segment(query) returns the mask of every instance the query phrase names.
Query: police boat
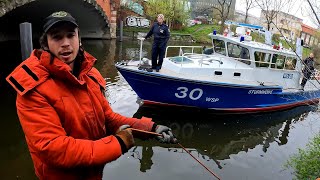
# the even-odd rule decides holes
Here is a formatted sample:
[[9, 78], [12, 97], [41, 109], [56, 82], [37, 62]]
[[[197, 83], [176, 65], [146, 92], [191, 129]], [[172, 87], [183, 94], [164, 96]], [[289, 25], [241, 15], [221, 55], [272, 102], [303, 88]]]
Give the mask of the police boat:
[[[313, 78], [308, 81], [304, 89], [301, 88], [302, 68], [303, 68], [301, 39], [297, 39], [296, 48], [296, 52], [278, 46], [252, 41], [250, 36], [245, 34], [237, 36], [233, 36], [229, 34], [219, 35], [215, 31], [209, 34], [212, 39], [212, 48], [203, 51], [203, 46], [168, 46], [166, 50], [165, 56], [161, 70], [157, 72], [150, 70], [151, 60], [141, 57], [143, 40], [141, 40], [140, 53], [140, 61], [133, 61], [117, 62], [116, 67], [121, 74], [145, 104], [155, 104], [162, 105], [183, 106], [214, 110], [232, 113], [250, 113], [281, 110], [303, 105], [318, 105], [320, 96], [320, 85], [319, 80]], [[177, 55], [169, 56], [170, 49], [178, 48]]]

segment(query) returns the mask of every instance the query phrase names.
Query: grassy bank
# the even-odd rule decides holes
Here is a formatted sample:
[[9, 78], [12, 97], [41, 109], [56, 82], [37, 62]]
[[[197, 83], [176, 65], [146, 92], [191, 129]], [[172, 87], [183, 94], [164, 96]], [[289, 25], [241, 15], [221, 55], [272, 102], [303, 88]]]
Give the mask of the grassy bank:
[[[202, 43], [206, 44], [207, 43], [211, 43], [211, 40], [209, 36], [207, 35], [210, 33], [215, 29], [218, 30], [219, 28], [218, 26], [214, 25], [194, 25], [194, 26], [183, 28], [185, 29], [179, 30], [171, 30], [171, 32], [172, 36], [181, 35], [191, 35], [194, 40], [198, 43]], [[133, 33], [143, 32], [146, 33], [149, 31], [149, 28], [145, 28], [129, 27], [125, 27], [124, 30], [124, 34], [129, 35], [127, 36], [132, 36]]]
[[286, 167], [289, 168], [289, 167], [293, 168], [295, 172], [294, 173], [296, 177], [296, 179], [301, 180], [311, 179], [315, 180], [315, 179], [320, 177], [320, 134], [319, 134], [311, 140], [308, 144], [306, 149], [299, 149], [299, 152], [290, 158], [291, 159], [287, 162]]
[[208, 34], [213, 32], [213, 30], [219, 30], [219, 26], [215, 25], [195, 25], [193, 26], [184, 28], [184, 29], [177, 31], [177, 30], [172, 32], [175, 33], [186, 34], [190, 34], [197, 43], [205, 43], [203, 44], [211, 43], [211, 39], [208, 35]]

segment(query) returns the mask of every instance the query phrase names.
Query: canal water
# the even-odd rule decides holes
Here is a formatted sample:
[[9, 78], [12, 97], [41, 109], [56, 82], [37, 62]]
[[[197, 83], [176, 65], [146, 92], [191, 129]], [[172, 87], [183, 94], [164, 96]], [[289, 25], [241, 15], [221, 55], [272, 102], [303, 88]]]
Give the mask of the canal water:
[[[106, 95], [114, 111], [126, 116], [139, 118], [143, 116], [153, 118], [155, 122], [171, 127], [183, 146], [188, 149], [191, 153], [224, 180], [250, 180], [293, 179], [292, 169], [285, 169], [284, 165], [291, 155], [298, 152], [298, 148], [304, 148], [309, 140], [320, 131], [319, 111], [313, 107], [301, 107], [279, 112], [245, 115], [236, 115], [216, 114], [206, 111], [178, 108], [167, 108], [142, 105], [140, 100], [114, 66], [117, 61], [139, 58], [139, 41], [127, 39], [122, 42], [115, 41], [87, 40], [83, 42], [85, 49], [98, 59], [96, 67], [106, 79], [107, 83]], [[156, 180], [164, 179], [181, 180], [199, 180], [216, 179], [177, 145], [161, 144], [155, 140], [143, 141], [136, 139], [136, 145], [125, 154], [115, 161], [105, 165], [103, 180], [147, 180], [151, 179]], [[0, 43], [0, 107], [0, 134], [1, 138], [0, 149], [0, 179], [23, 179], [28, 180], [36, 179], [34, 173], [33, 166], [19, 121], [16, 113], [15, 102], [16, 92], [3, 80], [21, 60], [20, 47], [18, 42]], [[150, 58], [152, 41], [146, 41], [143, 47], [143, 55]], [[183, 41], [175, 45], [186, 45]]]

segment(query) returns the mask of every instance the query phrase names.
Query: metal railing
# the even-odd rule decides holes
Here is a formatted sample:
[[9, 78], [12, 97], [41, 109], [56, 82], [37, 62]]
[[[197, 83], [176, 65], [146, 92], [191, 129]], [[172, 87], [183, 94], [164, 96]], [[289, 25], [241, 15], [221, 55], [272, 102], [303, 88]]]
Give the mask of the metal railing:
[[[285, 70], [296, 71], [295, 67], [290, 67], [288, 68], [286, 63], [284, 61], [282, 69], [281, 67], [280, 69], [277, 64], [271, 61], [267, 62], [263, 61], [257, 61], [249, 59], [247, 59], [232, 57], [224, 56], [226, 57], [219, 57], [215, 56], [214, 55], [215, 59], [212, 59], [213, 55], [205, 54], [203, 54], [203, 46], [167, 46], [165, 53], [165, 58], [167, 58], [168, 54], [168, 49], [171, 48], [179, 48], [179, 51], [178, 56], [183, 58], [180, 60], [181, 67], [184, 62], [184, 58], [200, 58], [199, 63], [207, 65], [210, 65], [206, 63], [203, 62], [208, 62], [212, 63], [214, 61], [219, 62], [219, 67], [223, 63], [222, 59], [224, 58], [236, 60], [238, 62], [234, 65], [236, 69], [239, 63], [244, 63], [248, 65], [251, 65], [251, 63], [260, 64], [264, 64], [268, 65], [266, 66], [261, 67], [257, 66], [255, 67], [262, 68], [266, 68], [280, 70]], [[201, 53], [194, 53], [196, 49], [200, 49]], [[192, 52], [188, 52], [184, 53], [182, 49], [188, 50]], [[219, 58], [219, 60], [216, 59]]]
[[182, 48], [190, 48], [191, 50], [191, 54], [195, 54], [194, 51], [196, 49], [201, 49], [202, 51], [203, 47], [204, 46], [167, 46], [166, 49], [165, 54], [165, 58], [167, 57], [168, 49], [171, 48], [179, 48], [179, 56], [182, 56], [183, 55], [183, 51]]

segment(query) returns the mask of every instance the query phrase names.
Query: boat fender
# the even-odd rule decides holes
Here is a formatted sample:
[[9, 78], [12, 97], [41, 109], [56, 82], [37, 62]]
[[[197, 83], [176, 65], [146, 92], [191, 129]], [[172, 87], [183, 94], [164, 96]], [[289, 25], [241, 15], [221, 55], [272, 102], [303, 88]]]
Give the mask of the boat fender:
[[122, 61], [117, 64], [122, 65], [123, 65], [127, 66], [128, 64], [128, 62], [126, 61]]
[[148, 72], [152, 72], [153, 71], [150, 65], [140, 65], [138, 68], [138, 70], [143, 70]]

